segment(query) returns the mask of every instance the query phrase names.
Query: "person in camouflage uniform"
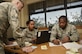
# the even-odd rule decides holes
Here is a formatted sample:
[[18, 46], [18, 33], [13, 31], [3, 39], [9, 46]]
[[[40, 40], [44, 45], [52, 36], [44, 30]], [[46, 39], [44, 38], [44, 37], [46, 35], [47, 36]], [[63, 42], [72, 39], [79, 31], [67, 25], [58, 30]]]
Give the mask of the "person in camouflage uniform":
[[79, 39], [79, 35], [77, 31], [75, 26], [71, 24], [68, 23], [68, 20], [66, 16], [60, 16], [59, 19], [59, 24], [54, 25], [51, 32], [50, 41], [54, 43], [55, 44], [59, 44], [60, 41], [63, 43], [71, 41], [78, 41]]
[[12, 0], [12, 2], [6, 2], [0, 3], [0, 54], [5, 54], [4, 51], [3, 43], [8, 44], [10, 44], [7, 38], [7, 33], [6, 35], [7, 31], [7, 28], [8, 30], [9, 26], [13, 29], [13, 35], [17, 29], [18, 27], [19, 29], [19, 23], [18, 16], [18, 12], [21, 11], [22, 7], [23, 9], [24, 3], [23, 4], [22, 0]]
[[27, 27], [23, 32], [24, 36], [23, 34], [24, 38], [24, 41], [29, 42], [34, 42], [36, 40], [37, 36], [38, 29], [35, 29], [35, 22], [32, 20], [30, 20], [26, 22]]
[[30, 20], [26, 22], [27, 28], [24, 29], [21, 33], [17, 33], [19, 36], [20, 37], [22, 38], [22, 43], [23, 41], [26, 42], [31, 42], [32, 43], [36, 41], [38, 29], [35, 29], [35, 25], [34, 27], [35, 23], [33, 20]]

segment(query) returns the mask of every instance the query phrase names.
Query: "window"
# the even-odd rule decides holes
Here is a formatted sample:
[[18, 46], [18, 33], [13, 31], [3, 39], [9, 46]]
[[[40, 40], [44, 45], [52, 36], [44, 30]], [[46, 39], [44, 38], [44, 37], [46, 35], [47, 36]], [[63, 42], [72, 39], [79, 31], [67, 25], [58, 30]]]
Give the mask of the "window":
[[36, 14], [30, 15], [30, 19], [31, 19], [35, 21], [35, 26], [38, 27], [45, 27], [45, 20], [44, 13], [38, 13], [40, 14]]
[[58, 19], [61, 15], [65, 15], [65, 10], [59, 10], [59, 11], [47, 12], [47, 26], [50, 27], [48, 26], [52, 26], [57, 23], [58, 23]]
[[57, 23], [58, 23], [58, 18], [62, 15], [66, 15], [68, 18], [69, 22], [75, 25], [82, 25], [82, 19], [81, 21], [82, 17], [82, 1], [80, 0], [45, 0], [45, 2], [43, 2], [43, 1], [38, 3], [29, 5], [29, 7], [30, 19], [32, 19], [36, 21], [36, 26], [39, 27], [43, 27], [47, 25], [47, 27], [50, 27]]
[[82, 7], [78, 7], [78, 8], [67, 9], [67, 15], [69, 22], [75, 25], [82, 25]]

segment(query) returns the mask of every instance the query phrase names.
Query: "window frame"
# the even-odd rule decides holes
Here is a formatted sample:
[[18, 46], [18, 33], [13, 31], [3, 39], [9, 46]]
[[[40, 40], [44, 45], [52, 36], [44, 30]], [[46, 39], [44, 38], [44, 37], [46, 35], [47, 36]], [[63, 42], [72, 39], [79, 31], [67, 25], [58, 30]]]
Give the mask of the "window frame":
[[[40, 12], [35, 12], [35, 13], [29, 14], [29, 20], [30, 20], [30, 15], [34, 14], [45, 13], [45, 24], [46, 26], [45, 27], [47, 27], [47, 20], [46, 20], [47, 18], [46, 18], [47, 17], [46, 14], [47, 12], [58, 11], [58, 10], [65, 10], [65, 8], [68, 8], [66, 9], [67, 10], [67, 9], [71, 9], [71, 8], [78, 8], [78, 7], [82, 7], [82, 5], [79, 4], [74, 6], [69, 6], [69, 7], [66, 7], [65, 5], [71, 4], [70, 3], [74, 3], [74, 2], [70, 2], [70, 3], [64, 4], [64, 7], [61, 8], [58, 8], [58, 9], [46, 10], [47, 9], [46, 6], [45, 7], [46, 3], [45, 3], [45, 0], [43, 4], [43, 11], [40, 11]], [[75, 1], [75, 2], [80, 2], [80, 1]], [[65, 1], [66, 3], [67, 1]], [[80, 27], [82, 27], [82, 25]], [[81, 2], [82, 2], [82, 1]], [[46, 8], [46, 9], [45, 8]], [[66, 15], [67, 16], [67, 15]], [[77, 25], [76, 25], [77, 26]]]

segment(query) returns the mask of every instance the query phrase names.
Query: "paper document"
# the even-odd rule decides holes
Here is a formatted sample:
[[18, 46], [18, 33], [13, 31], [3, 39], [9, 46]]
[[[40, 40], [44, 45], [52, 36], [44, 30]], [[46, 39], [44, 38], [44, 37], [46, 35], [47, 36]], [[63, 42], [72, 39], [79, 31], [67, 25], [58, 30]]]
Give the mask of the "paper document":
[[75, 42], [71, 42], [62, 44], [66, 49], [71, 49], [75, 48], [78, 49], [82, 47], [82, 45], [79, 44]]
[[30, 46], [34, 49], [36, 49], [38, 47], [36, 46]]

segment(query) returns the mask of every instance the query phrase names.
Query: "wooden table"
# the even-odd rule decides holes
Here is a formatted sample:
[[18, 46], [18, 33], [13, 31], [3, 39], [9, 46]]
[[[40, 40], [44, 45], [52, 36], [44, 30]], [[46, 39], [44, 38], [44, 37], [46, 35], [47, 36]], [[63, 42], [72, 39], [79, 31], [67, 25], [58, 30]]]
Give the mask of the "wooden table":
[[[49, 44], [47, 43], [45, 43], [37, 45], [38, 48], [34, 49], [36, 50], [28, 54], [66, 54], [66, 50], [63, 46], [59, 46], [49, 47]], [[49, 48], [46, 50], [41, 50], [41, 46], [43, 45], [45, 45]]]
[[[66, 54], [66, 50], [63, 46], [59, 46], [49, 47], [49, 44], [47, 43], [42, 43], [44, 44], [35, 45], [33, 45], [38, 47], [32, 52], [27, 54]], [[17, 50], [11, 50], [9, 46], [8, 48], [4, 48], [12, 52], [20, 54], [26, 54], [28, 53], [24, 53], [20, 48]], [[41, 46], [43, 45], [45, 45], [49, 48], [46, 50], [41, 50]]]

